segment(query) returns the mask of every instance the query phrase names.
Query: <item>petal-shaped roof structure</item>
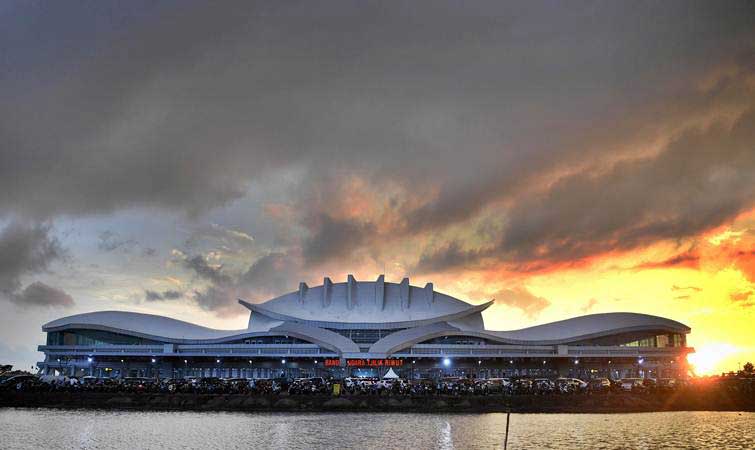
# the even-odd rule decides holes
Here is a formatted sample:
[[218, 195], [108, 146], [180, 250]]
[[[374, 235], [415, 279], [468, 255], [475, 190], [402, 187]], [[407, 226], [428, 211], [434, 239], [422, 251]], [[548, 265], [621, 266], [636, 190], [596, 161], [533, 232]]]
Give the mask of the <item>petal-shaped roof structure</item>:
[[418, 322], [435, 321], [450, 316], [459, 317], [476, 312], [473, 305], [434, 290], [431, 282], [423, 288], [409, 285], [408, 277], [400, 283], [385, 282], [382, 275], [377, 281], [357, 281], [350, 275], [345, 283], [333, 283], [327, 277], [321, 286], [310, 287], [301, 282], [299, 290], [283, 295], [260, 304], [241, 303], [252, 309], [275, 319], [308, 322], [330, 323], [335, 322], [347, 324]]

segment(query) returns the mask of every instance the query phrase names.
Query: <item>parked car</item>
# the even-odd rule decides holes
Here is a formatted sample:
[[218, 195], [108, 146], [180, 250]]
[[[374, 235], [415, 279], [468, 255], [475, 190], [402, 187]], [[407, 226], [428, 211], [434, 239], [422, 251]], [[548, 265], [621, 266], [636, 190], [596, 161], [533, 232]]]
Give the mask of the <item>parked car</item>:
[[547, 393], [553, 391], [555, 388], [555, 383], [549, 379], [542, 378], [533, 380], [533, 387], [536, 393]]
[[508, 378], [490, 378], [486, 380], [488, 391], [492, 393], [498, 393], [505, 392], [511, 385], [511, 380]]
[[673, 389], [678, 386], [676, 385], [678, 384], [676, 379], [672, 378], [662, 378], [657, 380], [657, 387], [660, 389]]
[[521, 378], [514, 381], [512, 385], [514, 392], [518, 394], [527, 394], [531, 392], [533, 385], [532, 379]]
[[643, 381], [643, 385], [644, 387], [653, 389], [657, 387], [657, 380], [654, 378], [645, 378]]
[[211, 393], [216, 391], [220, 391], [224, 390], [225, 386], [224, 382], [220, 378], [214, 377], [201, 377], [203, 378], [198, 378], [195, 384], [196, 387], [206, 392]]
[[97, 384], [98, 380], [98, 378], [94, 376], [85, 376], [80, 378], [80, 383], [85, 386], [89, 386]]
[[230, 378], [222, 380], [227, 390], [232, 393], [241, 393], [246, 392], [249, 386], [249, 380], [245, 378]]
[[589, 391], [603, 391], [611, 389], [611, 383], [609, 379], [605, 378], [596, 378], [589, 381], [588, 386]]
[[146, 390], [152, 388], [155, 383], [154, 379], [143, 377], [127, 377], [122, 380], [122, 383], [127, 389], [132, 390], [137, 392], [141, 392]]
[[274, 390], [278, 390], [287, 391], [290, 385], [293, 381], [293, 379], [288, 377], [278, 377], [272, 379], [274, 388]]
[[630, 391], [644, 389], [645, 387], [643, 383], [643, 378], [625, 378], [621, 380], [621, 389], [626, 391]]
[[587, 389], [588, 383], [576, 378], [557, 378], [556, 381], [556, 385], [559, 392], [564, 393], [578, 392]]

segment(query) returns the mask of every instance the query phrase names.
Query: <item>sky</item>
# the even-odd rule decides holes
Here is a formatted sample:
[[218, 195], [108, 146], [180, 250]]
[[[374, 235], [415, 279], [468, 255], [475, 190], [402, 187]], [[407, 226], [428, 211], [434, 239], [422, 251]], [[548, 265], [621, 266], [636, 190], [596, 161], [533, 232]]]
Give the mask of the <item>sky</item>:
[[665, 316], [692, 327], [688, 341], [698, 352], [690, 357], [699, 375], [734, 369], [755, 357], [755, 6], [749, 1], [582, 2], [417, 1], [241, 2], [153, 1], [44, 2], [10, 0], [0, 5], [0, 362], [28, 368], [41, 358], [42, 324], [62, 316], [97, 310], [123, 310], [160, 314], [216, 328], [243, 328], [249, 316], [236, 298], [259, 302], [296, 289], [300, 280], [318, 286], [324, 277], [399, 280], [404, 277], [475, 304], [496, 299], [484, 315], [487, 329], [514, 329], [585, 314], [625, 311]]

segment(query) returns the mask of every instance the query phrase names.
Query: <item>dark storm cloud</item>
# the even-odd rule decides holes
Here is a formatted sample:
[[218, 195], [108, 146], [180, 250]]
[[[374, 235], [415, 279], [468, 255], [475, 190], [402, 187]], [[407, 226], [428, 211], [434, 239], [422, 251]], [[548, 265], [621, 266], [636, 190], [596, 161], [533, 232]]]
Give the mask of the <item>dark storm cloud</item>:
[[185, 267], [193, 271], [198, 276], [217, 284], [228, 284], [232, 279], [222, 271], [222, 265], [210, 265], [204, 256], [200, 255], [196, 255], [190, 258], [187, 258], [184, 262]]
[[50, 286], [39, 281], [34, 281], [22, 289], [22, 277], [32, 276], [47, 271], [53, 262], [66, 258], [66, 252], [57, 239], [51, 235], [51, 228], [47, 224], [12, 222], [0, 232], [0, 298], [4, 298], [21, 307], [68, 307], [74, 304], [73, 298], [62, 290]]
[[151, 301], [172, 300], [178, 299], [182, 297], [183, 293], [173, 290], [168, 290], [161, 292], [150, 290], [145, 290], [145, 300], [149, 302]]
[[[239, 298], [251, 301], [266, 300], [274, 296], [281, 295], [297, 285], [302, 274], [300, 258], [295, 257], [282, 253], [269, 253], [258, 258], [244, 272], [237, 274], [230, 274], [225, 272], [222, 266], [213, 267], [208, 264], [203, 256], [199, 255], [191, 258], [187, 258], [185, 267], [192, 269], [196, 274], [210, 282], [206, 288], [194, 290], [193, 300], [202, 308], [223, 315], [233, 315], [241, 311], [237, 302]], [[165, 292], [160, 297], [167, 299], [169, 294]]]
[[485, 255], [486, 251], [474, 250], [467, 250], [463, 249], [462, 244], [456, 241], [452, 241], [439, 249], [427, 252], [421, 255], [415, 268], [424, 273], [435, 273], [461, 267], [472, 268], [478, 265]]
[[[473, 9], [455, 2], [390, 6], [377, 2], [283, 5], [278, 2], [238, 2], [225, 5], [135, 2], [89, 6], [19, 2], [6, 8], [2, 18], [8, 51], [2, 61], [2, 145], [0, 157], [0, 208], [36, 215], [108, 211], [134, 205], [153, 205], [196, 212], [242, 197], [250, 180], [278, 167], [302, 164], [327, 172], [333, 163], [358, 166], [421, 183], [442, 175], [450, 187], [436, 206], [413, 219], [420, 224], [473, 214], [491, 193], [485, 186], [524, 167], [530, 170], [550, 166], [543, 122], [559, 128], [557, 114], [593, 114], [606, 93], [633, 94], [636, 102], [658, 92], [640, 88], [661, 78], [673, 77], [721, 59], [721, 53], [742, 47], [736, 40], [750, 23], [746, 3], [725, 8], [683, 3], [596, 6], [589, 3], [579, 5], [478, 3]], [[466, 182], [474, 174], [484, 184]], [[513, 149], [528, 144], [526, 154]]]
[[258, 258], [241, 277], [239, 284], [256, 293], [254, 300], [258, 300], [261, 295], [273, 295], [282, 293], [289, 289], [293, 286], [298, 285], [300, 278], [301, 265], [297, 258], [291, 256], [283, 253], [271, 253]]
[[156, 301], [161, 300], [163, 299], [162, 295], [158, 292], [150, 290], [145, 290], [145, 300], [148, 301]]
[[[655, 158], [596, 169], [589, 163], [611, 160], [621, 144], [646, 145], [673, 124], [740, 109], [752, 103], [753, 10], [749, 2], [705, 3], [575, 3], [417, 2], [395, 5], [380, 2], [284, 3], [278, 2], [225, 2], [222, 7], [202, 2], [102, 2], [92, 5], [12, 3], [0, 12], [0, 41], [7, 43], [0, 67], [0, 211], [38, 218], [100, 213], [144, 206], [200, 214], [243, 197], [256, 185], [292, 172], [303, 177], [285, 194], [299, 210], [293, 219], [307, 234], [282, 252], [315, 266], [397, 238], [406, 238], [468, 222], [499, 207], [501, 228], [487, 247], [450, 240], [426, 250], [412, 247], [406, 251], [424, 254], [417, 270], [437, 271], [494, 260], [513, 261], [527, 268], [532, 260], [562, 260], [618, 248], [632, 248], [655, 239], [676, 239], [720, 223], [751, 204], [751, 160], [741, 152], [751, 119], [742, 119], [736, 129], [688, 132]], [[345, 178], [352, 173], [364, 178], [377, 193], [394, 184], [411, 194], [435, 192], [416, 203], [387, 202], [387, 212], [402, 218], [386, 228], [378, 226], [376, 217], [340, 217], [322, 211], [334, 203], [305, 201], [327, 181]], [[232, 276], [194, 256], [185, 265], [220, 292], [242, 287], [242, 275]], [[696, 150], [694, 146], [721, 149], [720, 160]], [[714, 86], [699, 90], [699, 80], [716, 75]], [[224, 304], [220, 294], [208, 297], [207, 305]], [[350, 201], [346, 195], [329, 200], [338, 203]]]
[[636, 269], [654, 269], [677, 268], [681, 267], [694, 268], [699, 267], [700, 260], [700, 256], [694, 253], [688, 252], [682, 254], [676, 255], [664, 260], [646, 262], [633, 267]]
[[365, 244], [369, 239], [375, 235], [375, 228], [373, 224], [350, 219], [335, 219], [327, 215], [321, 215], [310, 222], [310, 228], [313, 232], [304, 245], [303, 252], [308, 263], [317, 264], [329, 259], [346, 257], [350, 251], [354, 250]]
[[39, 281], [35, 281], [27, 286], [20, 292], [11, 295], [10, 300], [17, 305], [24, 307], [32, 306], [41, 307], [70, 307], [74, 305], [74, 301], [72, 297], [62, 290], [52, 287]]
[[[753, 80], [755, 76], [755, 39], [752, 48], [733, 61], [733, 73], [718, 78], [715, 85], [702, 90], [692, 85], [677, 98], [666, 98], [657, 119], [668, 129], [693, 120], [670, 135], [672, 140], [657, 155], [641, 157], [642, 152], [617, 154], [599, 149], [626, 145], [642, 148], [663, 135], [658, 128], [655, 137], [645, 136], [645, 141], [630, 136], [655, 125], [636, 119], [651, 111], [636, 110], [625, 119], [617, 117], [595, 119], [599, 125], [616, 133], [610, 138], [582, 130], [587, 137], [564, 143], [562, 148], [551, 148], [544, 154], [535, 146], [522, 153], [501, 152], [492, 175], [486, 173], [488, 166], [482, 160], [477, 172], [459, 183], [454, 178], [452, 165], [436, 198], [415, 209], [398, 206], [392, 208], [403, 220], [381, 236], [383, 241], [437, 230], [473, 219], [487, 209], [498, 208], [502, 219], [492, 229], [489, 222], [477, 228], [477, 235], [493, 241], [497, 232], [505, 241], [495, 248], [465, 249], [461, 242], [451, 241], [423, 253], [417, 267], [425, 272], [469, 264], [476, 265], [486, 258], [500, 258], [502, 251], [511, 252], [521, 271], [537, 270], [538, 264], [531, 263], [543, 254], [549, 260], [564, 260], [602, 252], [614, 231], [626, 238], [616, 245], [618, 249], [635, 248], [658, 240], [681, 238], [718, 226], [755, 204], [751, 196], [753, 157], [748, 141], [753, 139], [755, 95]], [[324, 220], [303, 220], [312, 233], [305, 247], [305, 254], [311, 262], [339, 258], [374, 242], [376, 229], [371, 223], [350, 218], [341, 220], [321, 213]], [[678, 215], [666, 223], [659, 217], [651, 224], [633, 224], [634, 230], [619, 230], [624, 220], [640, 222], [647, 216], [662, 215], [668, 203]], [[698, 177], [707, 177], [714, 189], [697, 196], [701, 184]], [[563, 234], [541, 244], [536, 233], [548, 234], [560, 230]], [[731, 109], [744, 111], [730, 129]], [[686, 197], [692, 199], [689, 211], [680, 206]], [[699, 119], [700, 115], [719, 120], [713, 125]], [[336, 197], [332, 200], [348, 202], [348, 197]], [[306, 210], [308, 197], [298, 205]], [[542, 228], [530, 228], [530, 220]], [[654, 199], [647, 206], [644, 197]], [[574, 172], [565, 176], [558, 171]], [[377, 181], [376, 192], [382, 188]]]
[[[22, 286], [22, 277], [36, 274], [47, 270], [54, 261], [64, 259], [67, 253], [56, 238], [50, 234], [52, 230], [48, 224], [11, 222], [0, 233], [0, 295], [13, 299]], [[36, 294], [41, 291], [38, 286], [33, 288], [30, 294]], [[33, 296], [35, 301], [40, 298]]]
[[521, 258], [533, 258], [544, 252], [546, 257], [558, 259], [582, 256], [614, 248], [627, 249], [658, 240], [690, 236], [718, 225], [755, 205], [755, 108], [740, 118], [731, 129], [721, 124], [710, 129], [689, 131], [673, 141], [658, 157], [618, 164], [606, 173], [592, 176], [578, 175], [561, 180], [543, 194], [521, 199], [509, 213], [510, 220], [505, 229], [501, 247]]
[[183, 294], [181, 292], [173, 290], [167, 290], [162, 293], [163, 298], [167, 300], [171, 300], [180, 298]]
[[[717, 124], [704, 129], [689, 130], [673, 140], [656, 156], [617, 163], [607, 171], [591, 174], [578, 174], [560, 179], [542, 191], [518, 197], [506, 213], [507, 218], [496, 245], [474, 249], [461, 250], [459, 243], [452, 243], [438, 251], [426, 253], [419, 262], [418, 269], [430, 272], [460, 267], [469, 262], [489, 258], [514, 264], [535, 261], [561, 262], [615, 250], [629, 250], [661, 240], [690, 237], [724, 223], [755, 206], [755, 109], [751, 109], [730, 126]], [[684, 253], [665, 261], [645, 263], [637, 267], [641, 269], [680, 266], [695, 267], [700, 257], [692, 253]]]

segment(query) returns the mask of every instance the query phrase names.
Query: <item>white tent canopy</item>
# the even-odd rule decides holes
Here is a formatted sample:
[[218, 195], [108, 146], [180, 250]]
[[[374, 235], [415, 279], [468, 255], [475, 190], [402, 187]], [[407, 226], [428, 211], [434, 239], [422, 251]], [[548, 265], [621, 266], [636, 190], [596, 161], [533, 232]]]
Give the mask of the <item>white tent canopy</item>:
[[383, 379], [398, 379], [399, 377], [393, 370], [391, 367], [388, 372], [383, 376]]

